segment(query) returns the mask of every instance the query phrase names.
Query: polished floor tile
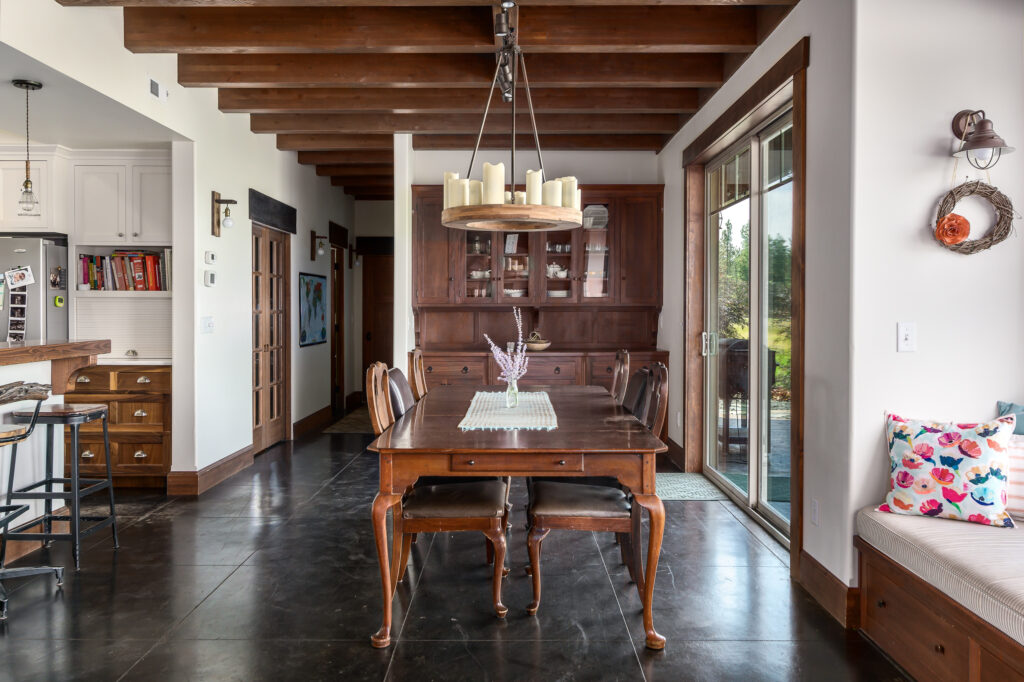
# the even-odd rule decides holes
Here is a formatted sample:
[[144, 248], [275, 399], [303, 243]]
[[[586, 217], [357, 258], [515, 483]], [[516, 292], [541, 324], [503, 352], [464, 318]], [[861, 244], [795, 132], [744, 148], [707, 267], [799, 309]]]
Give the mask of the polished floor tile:
[[[377, 485], [378, 459], [364, 449], [372, 439], [362, 434], [328, 434], [270, 448], [249, 468], [198, 498], [169, 498], [151, 491], [118, 490], [121, 548], [115, 551], [106, 532], [86, 540], [81, 573], [68, 573], [62, 591], [46, 576], [11, 583], [10, 619], [0, 626], [0, 682], [30, 680], [586, 680], [902, 680], [898, 671], [867, 640], [843, 630], [789, 577], [787, 552], [730, 502], [668, 502], [664, 548], [656, 579], [655, 625], [670, 641], [662, 653], [644, 649], [641, 603], [611, 533], [552, 531], [545, 543], [542, 559], [543, 596], [537, 616], [524, 613], [532, 598], [524, 531], [525, 484], [514, 481], [503, 600], [509, 611], [505, 620], [494, 616], [484, 538], [479, 532], [421, 534], [412, 550], [407, 576], [396, 590], [392, 647], [373, 650], [367, 639], [380, 626], [380, 579], [369, 509]], [[14, 564], [71, 565], [68, 544], [57, 543]], [[87, 508], [102, 511], [103, 501], [93, 497]]]

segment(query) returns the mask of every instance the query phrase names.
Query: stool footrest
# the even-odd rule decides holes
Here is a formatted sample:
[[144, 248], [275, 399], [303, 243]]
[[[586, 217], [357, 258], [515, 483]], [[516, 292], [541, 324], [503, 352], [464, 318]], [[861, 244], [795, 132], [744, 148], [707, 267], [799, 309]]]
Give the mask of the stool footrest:
[[[70, 499], [76, 496], [76, 490], [57, 491], [47, 492], [34, 490], [48, 484], [55, 485], [61, 484], [72, 485], [72, 479], [55, 478], [32, 484], [19, 489], [10, 494], [11, 500], [59, 500]], [[80, 479], [77, 497], [81, 498], [105, 489], [110, 485], [106, 479]]]
[[[30, 528], [37, 525], [41, 525], [43, 518], [19, 528], [19, 530], [6, 533], [6, 538], [10, 540], [33, 540], [38, 541], [61, 540], [73, 540], [75, 535], [68, 533], [26, 532], [22, 529]], [[95, 521], [94, 525], [81, 529], [79, 533], [80, 537], [85, 537], [97, 531], [108, 527], [114, 523], [114, 516], [100, 517], [80, 517], [80, 521]], [[51, 521], [68, 521], [71, 517], [63, 516], [53, 516]]]

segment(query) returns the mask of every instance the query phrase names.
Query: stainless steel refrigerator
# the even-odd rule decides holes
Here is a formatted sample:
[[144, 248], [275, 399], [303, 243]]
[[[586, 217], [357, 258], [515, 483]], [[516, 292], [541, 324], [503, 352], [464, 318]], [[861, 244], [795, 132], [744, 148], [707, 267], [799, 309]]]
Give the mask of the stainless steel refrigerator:
[[9, 271], [25, 267], [30, 268], [34, 282], [21, 288], [11, 288], [4, 282], [0, 313], [0, 341], [59, 341], [68, 339], [68, 271], [67, 240], [63, 235], [28, 236], [23, 234], [7, 235], [0, 233], [0, 276]]

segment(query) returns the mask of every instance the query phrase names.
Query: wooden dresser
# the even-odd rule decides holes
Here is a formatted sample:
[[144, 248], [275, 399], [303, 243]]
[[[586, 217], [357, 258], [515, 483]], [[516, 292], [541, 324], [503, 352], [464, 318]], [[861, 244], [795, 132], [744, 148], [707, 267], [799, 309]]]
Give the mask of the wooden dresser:
[[[69, 403], [100, 403], [109, 405], [111, 453], [105, 452], [101, 423], [96, 421], [81, 428], [79, 461], [83, 477], [104, 474], [106, 458], [110, 457], [115, 487], [164, 487], [171, 462], [171, 366], [99, 365], [80, 370], [71, 379], [64, 400]], [[65, 433], [65, 451], [70, 457], [70, 441]]]

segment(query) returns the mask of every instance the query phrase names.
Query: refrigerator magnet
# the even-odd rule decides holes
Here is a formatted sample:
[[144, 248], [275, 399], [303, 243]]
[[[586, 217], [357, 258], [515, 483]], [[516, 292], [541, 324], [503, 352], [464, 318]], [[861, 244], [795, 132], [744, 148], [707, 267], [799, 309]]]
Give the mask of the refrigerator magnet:
[[6, 271], [4, 274], [7, 285], [13, 289], [33, 284], [35, 282], [31, 267], [25, 266]]

